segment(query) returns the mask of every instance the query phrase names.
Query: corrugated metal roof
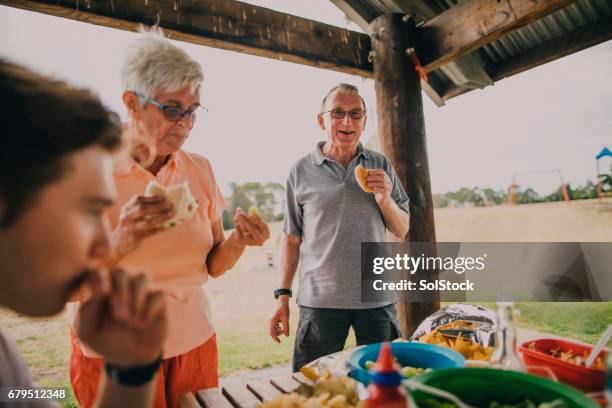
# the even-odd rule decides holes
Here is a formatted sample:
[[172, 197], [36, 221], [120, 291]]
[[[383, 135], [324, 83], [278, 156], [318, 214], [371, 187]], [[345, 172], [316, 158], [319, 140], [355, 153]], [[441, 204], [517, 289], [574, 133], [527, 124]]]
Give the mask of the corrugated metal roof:
[[[472, 63], [480, 64], [487, 72], [494, 72], [496, 66], [511, 59], [516, 56], [542, 44], [561, 36], [612, 16], [612, 0], [579, 0], [574, 3], [550, 14], [536, 21], [511, 32], [496, 40], [470, 53]], [[417, 23], [422, 23], [458, 4], [462, 0], [330, 0], [335, 4], [343, 3], [353, 9], [365, 22], [369, 22], [378, 16], [399, 10], [412, 15]], [[431, 73], [432, 81], [431, 85], [441, 96], [458, 85], [465, 87], [465, 84], [457, 84], [450, 78], [458, 76], [445, 74], [443, 69], [438, 69]], [[455, 89], [453, 95], [462, 93]]]
[[505, 60], [550, 40], [608, 17], [612, 16], [612, 4], [606, 0], [578, 0], [578, 1], [562, 9], [552, 13], [537, 21], [514, 31], [495, 41], [476, 51], [482, 53], [494, 63]]

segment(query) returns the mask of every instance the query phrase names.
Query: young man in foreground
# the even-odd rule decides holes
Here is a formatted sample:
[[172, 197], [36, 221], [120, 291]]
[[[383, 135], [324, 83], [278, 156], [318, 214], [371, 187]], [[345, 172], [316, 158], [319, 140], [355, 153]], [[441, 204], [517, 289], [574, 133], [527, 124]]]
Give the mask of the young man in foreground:
[[[149, 291], [145, 275], [128, 276], [122, 269], [101, 274], [101, 265], [110, 252], [107, 230], [103, 215], [104, 210], [114, 202], [115, 190], [112, 175], [112, 153], [121, 143], [121, 127], [116, 118], [88, 91], [73, 88], [62, 82], [50, 80], [18, 66], [0, 61], [0, 94], [5, 102], [0, 110], [0, 127], [3, 131], [0, 146], [0, 283], [0, 304], [27, 316], [51, 316], [61, 311], [67, 300], [77, 292], [88, 293], [75, 326], [79, 338], [105, 359], [105, 374], [101, 379], [95, 406], [122, 407], [150, 406], [153, 395], [155, 376], [161, 360], [162, 345], [166, 334], [165, 305], [161, 293]], [[27, 389], [32, 385], [26, 366], [15, 345], [0, 332], [0, 390]], [[0, 406], [7, 395], [0, 395]]]

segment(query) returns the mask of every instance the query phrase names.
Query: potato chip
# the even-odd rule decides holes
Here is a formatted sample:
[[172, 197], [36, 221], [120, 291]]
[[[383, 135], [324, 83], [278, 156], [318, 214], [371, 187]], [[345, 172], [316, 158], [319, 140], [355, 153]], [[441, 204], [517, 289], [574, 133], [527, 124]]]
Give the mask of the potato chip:
[[311, 392], [303, 391], [309, 395], [301, 395], [295, 392], [290, 394], [284, 394], [271, 401], [263, 402], [257, 407], [264, 408], [353, 408], [365, 408], [365, 401], [358, 401], [357, 387], [357, 383], [352, 379], [348, 377], [333, 377], [327, 369], [320, 377], [314, 368], [310, 367], [306, 367], [306, 373], [303, 368], [301, 371], [305, 376], [312, 376], [316, 374], [318, 377], [314, 386], [309, 388]]
[[[462, 336], [461, 331], [456, 337], [443, 335], [437, 328], [420, 337], [419, 341], [453, 349], [463, 355], [467, 360], [490, 360], [493, 351], [493, 347], [489, 347], [485, 348], [468, 338]], [[458, 320], [439, 327], [445, 327], [445, 329], [473, 329], [475, 325], [470, 322]]]
[[318, 380], [320, 376], [316, 368], [312, 367], [303, 367], [299, 370], [304, 376], [312, 381], [316, 381]]

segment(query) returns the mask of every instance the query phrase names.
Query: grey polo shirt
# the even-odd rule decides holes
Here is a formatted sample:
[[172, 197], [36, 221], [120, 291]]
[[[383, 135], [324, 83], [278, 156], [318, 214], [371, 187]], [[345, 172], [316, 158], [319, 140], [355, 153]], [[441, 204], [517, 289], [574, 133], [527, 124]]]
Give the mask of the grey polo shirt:
[[354, 176], [355, 167], [360, 164], [367, 168], [383, 168], [389, 176], [393, 185], [391, 196], [403, 211], [409, 212], [408, 198], [389, 160], [381, 154], [358, 145], [357, 154], [346, 169], [338, 162], [324, 156], [320, 150], [324, 142], [319, 142], [312, 153], [298, 160], [291, 169], [286, 186], [286, 206], [283, 230], [287, 234], [301, 237], [299, 275], [299, 289], [297, 299], [298, 305], [320, 308], [362, 309], [386, 306], [390, 303], [361, 302], [361, 242], [386, 242], [386, 230], [382, 215], [373, 194], [364, 192], [359, 186]]

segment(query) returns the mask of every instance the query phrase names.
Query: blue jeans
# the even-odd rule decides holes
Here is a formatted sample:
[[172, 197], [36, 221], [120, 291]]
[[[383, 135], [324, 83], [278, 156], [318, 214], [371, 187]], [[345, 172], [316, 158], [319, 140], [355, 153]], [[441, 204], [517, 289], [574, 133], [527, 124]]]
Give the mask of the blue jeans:
[[300, 312], [293, 357], [293, 371], [295, 372], [308, 363], [323, 356], [343, 350], [351, 325], [356, 335], [357, 345], [362, 345], [386, 341], [391, 341], [402, 336], [397, 315], [395, 303], [384, 307], [369, 309], [335, 309], [315, 308], [300, 306]]

